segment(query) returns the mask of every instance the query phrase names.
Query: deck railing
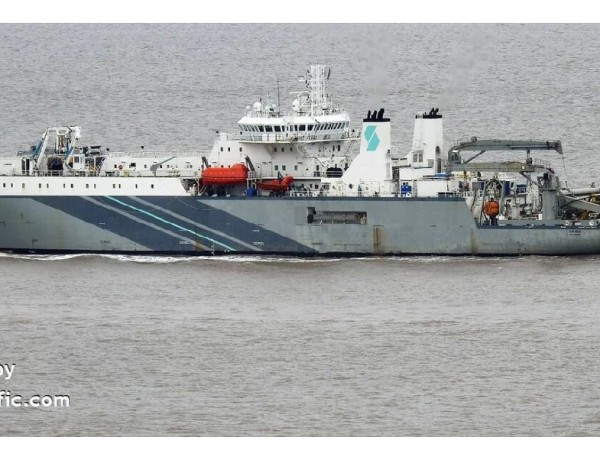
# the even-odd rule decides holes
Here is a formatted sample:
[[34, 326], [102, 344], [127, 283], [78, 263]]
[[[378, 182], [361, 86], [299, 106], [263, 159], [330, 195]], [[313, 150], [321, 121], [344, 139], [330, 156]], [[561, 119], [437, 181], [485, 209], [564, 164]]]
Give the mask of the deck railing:
[[239, 135], [224, 133], [221, 135], [223, 140], [235, 140], [247, 142], [285, 143], [292, 142], [305, 142], [355, 139], [360, 138], [360, 131], [337, 131], [339, 132], [320, 133], [304, 132], [278, 133], [274, 132], [270, 133], [243, 133]]
[[151, 177], [149, 176], [164, 177], [199, 178], [199, 171], [194, 169], [157, 169], [156, 173], [147, 169], [139, 170], [117, 169], [105, 171], [88, 170], [74, 171], [55, 170], [37, 171], [31, 174], [25, 171], [14, 169], [9, 173], [0, 173], [0, 177], [5, 176], [40, 177]]

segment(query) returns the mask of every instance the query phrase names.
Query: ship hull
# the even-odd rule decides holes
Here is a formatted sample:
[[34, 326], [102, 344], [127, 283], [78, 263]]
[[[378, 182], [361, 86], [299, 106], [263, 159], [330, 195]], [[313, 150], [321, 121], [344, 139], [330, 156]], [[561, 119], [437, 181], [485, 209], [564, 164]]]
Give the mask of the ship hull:
[[237, 198], [176, 196], [4, 196], [0, 198], [0, 250], [7, 252], [56, 253], [183, 254], [189, 255], [234, 253], [247, 254], [324, 255], [528, 255], [561, 255], [600, 254], [600, 228], [593, 227], [538, 224], [534, 221], [522, 226], [492, 226], [478, 225], [462, 198], [435, 198], [249, 197]]

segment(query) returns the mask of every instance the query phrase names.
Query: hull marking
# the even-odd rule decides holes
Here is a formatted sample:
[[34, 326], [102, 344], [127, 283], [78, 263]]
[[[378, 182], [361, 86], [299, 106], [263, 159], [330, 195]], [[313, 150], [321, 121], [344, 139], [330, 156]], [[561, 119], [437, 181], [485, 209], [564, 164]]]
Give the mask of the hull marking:
[[161, 217], [151, 213], [142, 209], [121, 201], [115, 198], [110, 196], [106, 196], [106, 198], [116, 203], [131, 209], [137, 211], [163, 223], [170, 225], [181, 231], [187, 232], [203, 239], [205, 239], [226, 249], [231, 251], [235, 251], [236, 249], [216, 240], [213, 239], [177, 224], [169, 221]]

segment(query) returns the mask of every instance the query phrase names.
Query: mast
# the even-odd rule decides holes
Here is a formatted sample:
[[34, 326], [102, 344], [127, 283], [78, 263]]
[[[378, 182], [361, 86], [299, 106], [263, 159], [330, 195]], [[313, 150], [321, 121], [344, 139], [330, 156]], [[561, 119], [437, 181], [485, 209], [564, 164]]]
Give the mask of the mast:
[[326, 75], [325, 70], [325, 65], [311, 65], [308, 83], [311, 111], [314, 115], [314, 109], [319, 108], [323, 110], [327, 109], [327, 100], [325, 86], [325, 79]]

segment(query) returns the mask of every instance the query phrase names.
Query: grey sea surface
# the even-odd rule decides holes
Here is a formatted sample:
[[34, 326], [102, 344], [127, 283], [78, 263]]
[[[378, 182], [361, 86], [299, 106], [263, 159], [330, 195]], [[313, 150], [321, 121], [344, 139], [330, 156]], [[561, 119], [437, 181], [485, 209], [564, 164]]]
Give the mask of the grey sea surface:
[[[0, 375], [0, 390], [16, 395], [69, 395], [71, 407], [15, 408], [0, 402], [0, 436], [106, 435], [227, 436], [600, 436], [600, 314], [598, 257], [445, 258], [441, 257], [388, 258], [166, 257], [99, 255], [0, 255], [0, 364], [15, 365], [10, 379]], [[368, 109], [384, 107], [392, 120], [392, 143], [400, 153], [410, 150], [414, 113], [438, 107], [444, 116], [446, 145], [464, 137], [562, 139], [566, 155], [543, 155], [574, 188], [600, 180], [596, 152], [600, 114], [600, 29], [599, 25], [408, 25], [262, 25], [258, 24], [154, 25], [0, 24], [0, 123], [3, 129], [0, 156], [11, 156], [35, 143], [48, 125], [81, 124], [84, 144], [102, 144], [114, 150], [169, 149], [209, 151], [216, 131], [233, 131], [246, 106], [277, 91], [278, 78], [284, 106], [309, 62], [331, 64], [330, 92], [347, 109], [357, 127]]]

